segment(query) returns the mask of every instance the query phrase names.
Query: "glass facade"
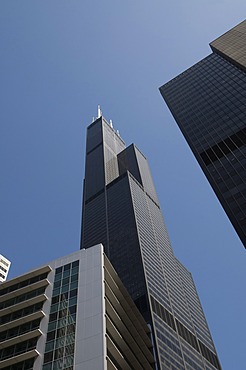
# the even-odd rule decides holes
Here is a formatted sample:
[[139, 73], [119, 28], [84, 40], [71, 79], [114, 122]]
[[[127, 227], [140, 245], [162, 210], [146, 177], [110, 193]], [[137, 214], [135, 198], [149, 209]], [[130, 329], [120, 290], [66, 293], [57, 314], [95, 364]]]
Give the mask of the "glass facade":
[[[191, 275], [174, 256], [165, 225], [146, 157], [141, 152], [134, 144], [126, 148], [124, 143], [117, 133], [107, 122], [104, 118], [100, 117], [87, 128], [87, 147], [85, 173], [81, 240], [81, 248], [88, 248], [101, 242], [109, 259], [146, 321], [152, 328], [157, 359], [157, 368], [162, 369], [220, 369], [219, 362]], [[204, 346], [202, 351], [200, 343]]]
[[[243, 243], [246, 248], [246, 125], [246, 112], [245, 108], [246, 90], [246, 72], [232, 63], [237, 58], [237, 54], [230, 55], [231, 62], [219, 54], [213, 53], [160, 88], [160, 91], [194, 154]], [[230, 30], [220, 44], [219, 39], [213, 45], [225, 52], [227, 48], [225, 46], [226, 40], [230, 40]], [[240, 34], [246, 45], [246, 21], [239, 26], [245, 31]], [[235, 42], [235, 32], [232, 36]], [[243, 63], [242, 58], [239, 63]]]
[[44, 358], [43, 370], [72, 370], [74, 361], [75, 334], [76, 324], [76, 311], [77, 305], [78, 283], [79, 261], [74, 261], [74, 262], [67, 264], [56, 269], [50, 311], [48, 328]]

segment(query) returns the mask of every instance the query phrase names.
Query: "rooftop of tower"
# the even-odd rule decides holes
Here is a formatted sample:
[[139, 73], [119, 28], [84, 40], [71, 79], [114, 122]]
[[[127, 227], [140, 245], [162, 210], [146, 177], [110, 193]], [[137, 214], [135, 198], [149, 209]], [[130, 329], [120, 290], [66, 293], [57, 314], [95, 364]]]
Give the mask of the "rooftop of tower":
[[89, 129], [94, 125], [100, 121], [100, 119], [106, 124], [107, 124], [110, 129], [116, 134], [119, 140], [125, 145], [126, 145], [125, 141], [122, 139], [119, 133], [119, 130], [115, 130], [113, 126], [112, 120], [110, 118], [109, 123], [102, 114], [102, 112], [99, 104], [98, 107], [98, 113], [96, 119], [94, 116], [92, 122], [87, 128], [88, 129]]

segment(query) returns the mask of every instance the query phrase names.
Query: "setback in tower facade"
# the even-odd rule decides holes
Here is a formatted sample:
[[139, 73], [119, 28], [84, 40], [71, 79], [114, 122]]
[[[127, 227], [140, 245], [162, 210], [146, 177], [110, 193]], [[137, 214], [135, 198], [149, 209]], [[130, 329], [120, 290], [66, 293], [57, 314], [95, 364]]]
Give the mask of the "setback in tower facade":
[[164, 99], [195, 156], [243, 244], [246, 248], [246, 21], [244, 21], [214, 41], [210, 45], [213, 52], [205, 58], [161, 87], [160, 91]]
[[221, 369], [216, 352], [191, 274], [174, 256], [165, 225], [146, 157], [134, 144], [127, 147], [117, 131], [100, 115], [87, 129], [86, 157], [83, 202], [81, 241], [81, 248], [86, 249], [98, 243], [103, 243], [105, 253], [116, 270], [120, 278], [151, 329], [151, 335], [155, 350], [156, 365], [157, 369]]

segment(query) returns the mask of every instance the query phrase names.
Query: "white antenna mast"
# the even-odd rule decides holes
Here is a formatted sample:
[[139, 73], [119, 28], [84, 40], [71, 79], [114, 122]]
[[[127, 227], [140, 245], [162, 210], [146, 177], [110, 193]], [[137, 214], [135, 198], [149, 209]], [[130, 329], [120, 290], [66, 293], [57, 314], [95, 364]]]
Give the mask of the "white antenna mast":
[[102, 116], [102, 112], [99, 104], [98, 106], [98, 114], [97, 118], [100, 118]]

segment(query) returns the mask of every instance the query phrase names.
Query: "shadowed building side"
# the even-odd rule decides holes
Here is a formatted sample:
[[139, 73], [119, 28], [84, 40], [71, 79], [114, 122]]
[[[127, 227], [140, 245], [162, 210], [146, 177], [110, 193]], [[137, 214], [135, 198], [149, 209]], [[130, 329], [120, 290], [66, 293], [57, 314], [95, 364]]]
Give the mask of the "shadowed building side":
[[164, 85], [159, 90], [175, 119], [186, 140], [229, 218], [244, 246], [246, 247], [246, 102], [246, 20], [211, 43], [213, 53]]

